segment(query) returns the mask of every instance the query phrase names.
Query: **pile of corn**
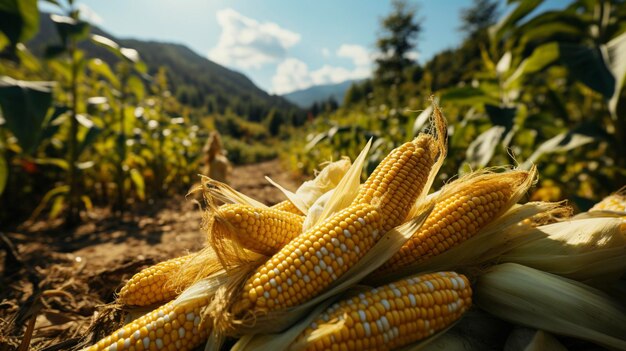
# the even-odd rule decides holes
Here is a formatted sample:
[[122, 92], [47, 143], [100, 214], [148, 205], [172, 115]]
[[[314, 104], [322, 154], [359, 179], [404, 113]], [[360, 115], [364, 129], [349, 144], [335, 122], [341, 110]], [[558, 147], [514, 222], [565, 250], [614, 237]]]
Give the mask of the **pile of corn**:
[[134, 275], [119, 292], [117, 303], [125, 308], [140, 307], [154, 309], [91, 346], [86, 350], [160, 350], [225, 349], [232, 344], [232, 350], [386, 350], [398, 349], [459, 350], [511, 349], [564, 350], [570, 347], [585, 349], [597, 347], [626, 350], [626, 197], [623, 191], [609, 197], [587, 212], [571, 217], [564, 203], [520, 202], [537, 178], [537, 169], [497, 168], [465, 175], [433, 192], [430, 188], [446, 155], [446, 125], [443, 117], [435, 105], [430, 134], [423, 134], [393, 150], [361, 185], [361, 171], [369, 144], [352, 164], [346, 159], [328, 164], [313, 180], [306, 182], [294, 193], [281, 188], [288, 199], [270, 208], [216, 181], [205, 179], [203, 189], [208, 205], [206, 220], [207, 245], [204, 250], [157, 264]]

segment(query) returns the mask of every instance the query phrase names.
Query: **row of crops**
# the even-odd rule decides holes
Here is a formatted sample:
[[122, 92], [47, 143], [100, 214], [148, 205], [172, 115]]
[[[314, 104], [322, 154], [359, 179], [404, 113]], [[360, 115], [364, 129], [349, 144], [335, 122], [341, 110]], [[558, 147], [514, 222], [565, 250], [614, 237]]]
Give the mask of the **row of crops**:
[[[14, 9], [17, 20], [2, 22], [4, 35], [0, 44], [6, 54], [0, 66], [0, 104], [3, 110], [0, 125], [0, 192], [3, 209], [0, 220], [23, 219], [25, 215], [36, 218], [43, 214], [52, 218], [65, 215], [68, 224], [76, 223], [82, 210], [89, 210], [95, 205], [111, 206], [120, 213], [130, 204], [174, 193], [183, 194], [196, 179], [203, 145], [207, 138], [206, 129], [170, 93], [165, 68], [149, 76], [137, 50], [123, 47], [107, 38], [90, 33], [90, 25], [79, 19], [79, 11], [59, 4], [60, 9], [66, 16], [50, 15], [60, 41], [46, 48], [44, 58], [35, 57], [22, 43], [36, 33], [31, 28], [38, 19], [38, 7]], [[86, 53], [79, 46], [87, 40], [106, 49], [117, 58], [114, 64], [109, 64], [102, 59]], [[16, 2], [17, 7], [37, 2]]]

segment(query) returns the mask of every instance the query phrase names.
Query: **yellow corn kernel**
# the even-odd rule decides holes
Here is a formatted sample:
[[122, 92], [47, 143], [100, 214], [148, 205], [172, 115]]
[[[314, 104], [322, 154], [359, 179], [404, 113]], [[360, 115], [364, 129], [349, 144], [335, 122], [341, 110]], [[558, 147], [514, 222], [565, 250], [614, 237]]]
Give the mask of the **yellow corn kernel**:
[[233, 238], [243, 247], [261, 254], [268, 255], [272, 255], [301, 233], [304, 218], [302, 216], [279, 210], [268, 208], [257, 208], [250, 206], [238, 204], [228, 204], [220, 207], [216, 212], [212, 228], [215, 236]]
[[374, 244], [381, 235], [381, 218], [375, 206], [365, 204], [357, 204], [349, 207], [332, 216], [328, 220], [313, 227], [306, 233], [295, 238], [256, 271], [244, 286], [242, 308], [278, 309], [293, 306], [305, 302], [322, 291], [360, 259]]
[[188, 262], [194, 256], [191, 254], [184, 256], [168, 260], [147, 268], [134, 275], [123, 287], [118, 295], [117, 302], [124, 305], [135, 306], [148, 306], [153, 304], [166, 302], [176, 297], [177, 293], [175, 289], [167, 284], [168, 279], [173, 275], [177, 274], [180, 268]]
[[303, 215], [303, 213], [289, 200], [285, 200], [283, 201], [278, 203], [270, 207], [272, 209], [279, 210], [299, 215]]
[[366, 203], [373, 204], [379, 207], [383, 218], [383, 231], [385, 232], [401, 224], [405, 219], [417, 198], [423, 190], [428, 179], [429, 173], [435, 161], [436, 153], [435, 140], [429, 135], [422, 135], [410, 142], [405, 143], [391, 152], [377, 167], [360, 189], [354, 203]]
[[92, 346], [85, 349], [87, 351], [108, 351], [113, 350], [117, 351], [128, 350], [140, 351], [147, 350], [178, 350], [182, 351], [194, 349], [205, 341], [208, 335], [208, 325], [207, 320], [202, 318], [201, 313], [203, 308], [209, 304], [209, 298], [198, 298], [182, 304], [175, 304], [176, 301], [172, 301], [121, 328]]
[[404, 346], [428, 337], [449, 326], [461, 317], [471, 304], [472, 291], [467, 278], [454, 272], [442, 272], [415, 276], [382, 286], [340, 301], [332, 305], [307, 327], [296, 339], [293, 346], [307, 350], [325, 350], [330, 348], [340, 350], [390, 350]]
[[490, 174], [469, 182], [458, 191], [450, 194], [438, 202], [420, 230], [407, 241], [395, 255], [373, 274], [379, 274], [393, 271], [411, 264], [425, 261], [476, 235], [482, 228], [491, 222], [508, 209], [511, 198], [522, 177], [525, 177], [527, 173], [522, 171], [515, 171], [501, 174]]

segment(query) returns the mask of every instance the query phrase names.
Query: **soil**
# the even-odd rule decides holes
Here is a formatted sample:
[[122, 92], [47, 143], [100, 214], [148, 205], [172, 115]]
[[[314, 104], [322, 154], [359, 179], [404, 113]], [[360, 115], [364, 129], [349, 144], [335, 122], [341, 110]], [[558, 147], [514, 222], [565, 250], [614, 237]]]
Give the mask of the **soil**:
[[[105, 328], [89, 328], [93, 321], [112, 310], [106, 306], [114, 301], [115, 294], [130, 277], [142, 269], [164, 260], [198, 250], [205, 244], [202, 227], [202, 211], [194, 198], [181, 195], [137, 206], [122, 217], [112, 215], [108, 209], [97, 209], [84, 216], [84, 223], [71, 230], [64, 230], [60, 224], [47, 221], [29, 222], [8, 231], [0, 231], [0, 350], [69, 350], [96, 339], [120, 325], [120, 313], [110, 313], [110, 321]], [[235, 167], [228, 179], [230, 185], [237, 190], [267, 204], [274, 204], [285, 199], [284, 195], [263, 178], [268, 176], [290, 190], [295, 190], [301, 182], [284, 170], [279, 161], [275, 160], [257, 164]]]

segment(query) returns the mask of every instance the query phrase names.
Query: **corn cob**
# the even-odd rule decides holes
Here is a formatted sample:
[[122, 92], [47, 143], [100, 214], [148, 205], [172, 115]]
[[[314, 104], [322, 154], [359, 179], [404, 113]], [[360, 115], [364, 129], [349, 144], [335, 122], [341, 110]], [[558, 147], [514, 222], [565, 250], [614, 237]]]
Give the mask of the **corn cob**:
[[454, 272], [440, 272], [408, 278], [376, 288], [336, 303], [329, 308], [305, 329], [296, 340], [292, 348], [311, 350], [388, 350], [407, 345], [430, 336], [447, 327], [460, 318], [471, 304], [471, 289], [467, 278]]
[[[376, 179], [367, 182], [360, 191], [361, 195], [348, 207], [340, 211], [297, 237], [284, 247], [254, 273], [247, 281], [240, 299], [235, 305], [236, 312], [251, 308], [264, 310], [285, 308], [304, 303], [324, 290], [362, 258], [386, 231], [401, 224], [426, 182], [435, 159], [432, 137], [423, 135], [401, 146], [384, 159], [371, 176]], [[388, 173], [383, 175], [381, 169]]]
[[147, 268], [134, 275], [124, 286], [121, 290], [116, 301], [124, 305], [135, 306], [147, 306], [168, 301], [176, 297], [177, 295], [176, 289], [171, 286], [167, 283], [169, 278], [177, 273], [180, 268], [191, 260], [192, 254], [168, 260]]
[[396, 270], [414, 263], [425, 261], [472, 237], [511, 206], [510, 200], [520, 182], [529, 174], [523, 171], [515, 171], [502, 174], [487, 174], [466, 185], [444, 197], [438, 202], [420, 230], [407, 241], [395, 255], [373, 274], [379, 274]]
[[283, 201], [278, 203], [270, 207], [271, 209], [284, 211], [290, 213], [299, 215], [303, 215], [303, 213], [289, 200], [285, 200]]
[[126, 350], [130, 351], [155, 350], [192, 350], [206, 340], [208, 323], [201, 315], [202, 309], [209, 304], [209, 297], [192, 299], [184, 304], [176, 304], [176, 301], [172, 301], [141, 317], [104, 338], [94, 345], [86, 349], [86, 351], [119, 351]]
[[301, 233], [304, 218], [302, 216], [279, 210], [267, 208], [256, 208], [251, 206], [236, 204], [229, 204], [222, 206], [216, 211], [212, 227], [212, 235], [219, 237], [226, 237], [233, 238], [245, 248], [268, 256], [274, 254], [295, 237]]
[[428, 175], [434, 163], [433, 147], [434, 139], [428, 135], [422, 135], [413, 141], [406, 143], [395, 149], [380, 163], [360, 188], [354, 203], [366, 203], [378, 206], [383, 220], [383, 233], [401, 224], [405, 219], [415, 200], [423, 190], [428, 179]]

